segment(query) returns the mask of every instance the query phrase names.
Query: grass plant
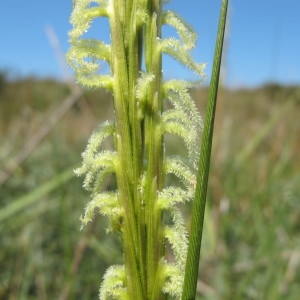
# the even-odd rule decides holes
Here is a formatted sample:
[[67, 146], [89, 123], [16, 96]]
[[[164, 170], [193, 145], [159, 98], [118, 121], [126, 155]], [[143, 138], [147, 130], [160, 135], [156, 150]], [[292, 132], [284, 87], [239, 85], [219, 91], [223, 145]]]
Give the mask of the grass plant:
[[[221, 89], [216, 113], [210, 177], [205, 214], [199, 276], [197, 282], [196, 299], [252, 299], [297, 300], [300, 293], [299, 221], [300, 217], [299, 201], [300, 197], [299, 179], [300, 159], [300, 125], [298, 121], [299, 101], [299, 87], [263, 86], [256, 89], [243, 89], [237, 90]], [[78, 219], [89, 195], [81, 188], [81, 180], [70, 176], [69, 166], [79, 165], [79, 157], [85, 143], [86, 136], [96, 125], [96, 119], [105, 121], [113, 113], [112, 99], [109, 93], [96, 89], [85, 92], [84, 96], [47, 138], [17, 170], [7, 182], [1, 186], [0, 202], [1, 208], [0, 215], [7, 214], [0, 221], [0, 299], [94, 299], [98, 296], [100, 279], [112, 262], [120, 265], [124, 263], [121, 246], [121, 234], [105, 234], [104, 228], [111, 226], [117, 233], [122, 223], [108, 224], [106, 219], [95, 215], [93, 222], [89, 222], [84, 230], [80, 231]], [[0, 90], [1, 117], [0, 154], [2, 167], [12, 153], [16, 152], [52, 109], [68, 92], [68, 87], [54, 81], [29, 79], [3, 83]], [[188, 90], [201, 112], [205, 110], [205, 100], [208, 93], [205, 87]], [[180, 147], [175, 135], [169, 135], [166, 150], [167, 155], [185, 155], [184, 143]], [[188, 201], [181, 209], [189, 224], [192, 203]], [[105, 181], [105, 188], [111, 192], [117, 189], [113, 177]], [[179, 182], [171, 175], [166, 180], [170, 186], [176, 186]], [[172, 226], [172, 217], [168, 213], [163, 221]], [[171, 264], [170, 247], [167, 243], [166, 256]], [[113, 149], [105, 145], [107, 152]]]
[[[195, 298], [206, 195], [218, 83], [227, 8], [227, 1], [223, 1], [210, 94], [207, 116], [202, 143], [196, 197], [188, 259], [186, 263], [187, 247], [187, 235], [182, 215], [177, 205], [193, 199], [196, 182], [194, 172], [197, 164], [198, 152], [197, 136], [202, 126], [200, 117], [188, 91], [195, 84], [182, 80], [163, 81], [162, 66], [162, 53], [167, 54], [202, 77], [204, 65], [194, 62], [189, 52], [195, 45], [195, 34], [189, 25], [173, 11], [163, 9], [163, 2], [159, 0], [129, 1], [104, 1], [76, 0], [74, 5], [71, 21], [73, 28], [70, 33], [71, 48], [68, 54], [68, 59], [75, 72], [77, 80], [85, 86], [93, 88], [105, 88], [113, 94], [115, 117], [113, 121], [101, 124], [91, 137], [83, 157], [82, 167], [76, 170], [77, 175], [85, 175], [84, 187], [91, 192], [92, 199], [88, 204], [82, 219], [84, 225], [93, 219], [95, 210], [109, 217], [111, 225], [109, 230], [121, 233], [124, 255], [124, 265], [110, 267], [105, 274], [100, 291], [100, 299], [166, 299], [168, 295], [177, 299], [191, 299]], [[111, 41], [110, 45], [94, 39], [89, 39], [84, 37], [94, 18], [105, 17], [109, 20]], [[164, 138], [166, 134], [173, 134], [182, 138], [188, 151], [190, 166], [179, 156], [166, 157]], [[117, 186], [116, 190], [106, 191], [102, 188], [103, 181], [110, 173], [116, 177]], [[164, 25], [169, 25], [177, 31], [178, 38], [165, 38], [160, 35]], [[106, 61], [110, 67], [110, 74], [99, 74], [99, 61]], [[113, 140], [113, 150], [101, 148], [104, 140], [111, 136]], [[182, 185], [168, 185], [165, 180], [172, 174], [180, 181]], [[166, 243], [172, 249], [174, 261], [168, 261], [166, 254]], [[172, 108], [166, 109], [166, 102], [170, 103]], [[183, 288], [183, 273], [187, 275]], [[167, 220], [166, 216], [171, 216], [171, 222]]]

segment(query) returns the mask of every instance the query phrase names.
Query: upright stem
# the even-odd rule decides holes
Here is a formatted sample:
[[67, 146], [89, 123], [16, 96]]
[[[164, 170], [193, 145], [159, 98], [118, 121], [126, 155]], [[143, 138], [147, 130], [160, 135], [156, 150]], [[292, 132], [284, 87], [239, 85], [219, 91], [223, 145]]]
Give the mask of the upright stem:
[[129, 40], [127, 36], [129, 33], [125, 30], [129, 28], [123, 25], [127, 20], [126, 15], [130, 3], [128, 2], [127, 10], [121, 10], [117, 1], [113, 1], [113, 10], [111, 17], [112, 61], [112, 72], [115, 80], [114, 89], [114, 102], [116, 118], [117, 137], [116, 146], [119, 157], [119, 167], [116, 175], [118, 183], [121, 204], [125, 211], [124, 218], [123, 237], [125, 260], [126, 283], [129, 295], [138, 299], [145, 299], [145, 282], [140, 270], [143, 263], [138, 253], [142, 253], [138, 245], [142, 245], [139, 228], [140, 224], [137, 223], [138, 207], [137, 203], [139, 202], [138, 195], [134, 188], [137, 184], [139, 173], [138, 162], [140, 158], [140, 154], [138, 151], [139, 145], [136, 145], [137, 141], [136, 125], [133, 118], [135, 109], [134, 104], [135, 96], [132, 88], [136, 81], [136, 68], [129, 59], [129, 51], [132, 56], [137, 48], [127, 44]]
[[149, 1], [150, 18], [146, 26], [146, 43], [145, 47], [147, 50], [145, 54], [147, 72], [156, 75], [149, 90], [147, 101], [145, 120], [145, 130], [144, 130], [147, 165], [146, 174], [146, 181], [147, 183], [145, 199], [146, 206], [147, 234], [147, 265], [149, 294], [148, 292], [149, 299], [164, 299], [165, 295], [161, 292], [161, 287], [157, 286], [153, 288], [159, 280], [159, 262], [164, 254], [164, 241], [162, 231], [162, 217], [161, 213], [158, 214], [155, 208], [155, 203], [157, 199], [157, 191], [162, 189], [164, 180], [162, 171], [163, 157], [162, 147], [163, 143], [162, 138], [160, 133], [162, 105], [161, 82], [162, 78], [161, 73], [162, 66], [161, 61], [161, 55], [158, 50], [159, 46], [158, 41], [161, 36], [161, 5], [160, 1]]
[[[155, 202], [157, 198], [157, 191], [163, 187], [162, 165], [163, 161], [162, 142], [160, 131], [160, 119], [162, 107], [161, 82], [161, 55], [158, 50], [158, 38], [160, 38], [160, 15], [161, 5], [159, 0], [149, 2], [150, 18], [144, 28], [138, 26], [136, 16], [137, 0], [127, 1], [125, 10], [120, 9], [117, 1], [113, 1], [113, 11], [110, 18], [112, 46], [112, 71], [114, 79], [114, 100], [117, 135], [116, 146], [119, 157], [119, 167], [116, 174], [121, 204], [125, 209], [124, 218], [123, 236], [127, 293], [131, 299], [165, 299], [161, 286], [158, 285], [158, 274], [160, 261], [164, 253], [164, 248], [162, 230], [162, 215], [155, 210]], [[142, 68], [143, 42], [146, 48], [145, 57], [146, 72], [155, 75], [149, 89], [145, 106], [144, 116], [141, 120], [137, 113], [137, 103], [136, 92], [137, 82]], [[143, 173], [146, 178], [145, 189], [143, 199], [138, 188]], [[145, 38], [143, 38], [143, 28], [145, 32]]]

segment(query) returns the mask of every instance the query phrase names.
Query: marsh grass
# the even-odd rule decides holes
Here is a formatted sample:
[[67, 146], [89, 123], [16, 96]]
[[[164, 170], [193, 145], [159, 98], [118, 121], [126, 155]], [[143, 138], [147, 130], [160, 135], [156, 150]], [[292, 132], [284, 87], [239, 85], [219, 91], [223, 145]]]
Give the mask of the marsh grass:
[[[300, 125], [298, 121], [299, 101], [295, 87], [279, 87], [270, 94], [270, 86], [253, 90], [220, 90], [216, 121], [211, 178], [208, 188], [208, 206], [206, 211], [203, 246], [201, 257], [197, 299], [280, 299], [297, 300], [300, 293], [299, 225], [300, 215], [299, 203], [300, 197], [299, 176], [300, 164]], [[1, 265], [0, 280], [0, 299], [97, 299], [99, 282], [107, 267], [113, 263], [123, 263], [118, 237], [105, 234], [106, 221], [102, 218], [97, 219], [87, 233], [79, 231], [78, 218], [81, 214], [87, 195], [82, 189], [80, 180], [72, 177], [69, 181], [57, 186], [54, 190], [40, 196], [34, 204], [24, 205], [21, 211], [15, 211], [8, 219], [0, 221], [0, 261]], [[91, 116], [91, 110], [99, 120], [105, 120], [107, 114], [112, 113], [109, 96], [99, 91], [85, 93], [85, 100], [68, 113], [59, 125], [1, 189], [0, 201], [1, 211], [51, 181], [73, 165], [80, 164], [79, 157], [85, 146], [87, 133], [91, 133], [97, 122]], [[13, 128], [23, 123], [21, 115], [13, 112], [23, 110], [31, 99], [23, 96], [9, 82], [4, 88], [6, 95], [0, 94], [1, 112], [5, 114], [6, 107], [11, 113], [5, 120], [1, 119], [1, 156], [5, 161], [4, 149], [16, 149], [24, 143], [26, 136], [20, 136]], [[276, 112], [281, 111], [288, 97], [293, 97], [291, 105], [275, 122], [241, 165], [236, 165], [236, 158], [264, 127]], [[31, 118], [34, 127], [38, 127], [40, 121], [59, 99], [40, 97], [38, 101], [45, 101], [45, 110], [34, 110]], [[190, 91], [199, 106], [200, 111], [204, 111], [207, 91], [203, 89]], [[28, 96], [33, 98], [41, 82], [32, 81], [25, 84]], [[49, 95], [57, 95], [61, 89], [61, 84], [53, 84], [49, 89]], [[79, 267], [72, 271], [75, 256], [79, 261]], [[69, 285], [68, 298], [59, 298]], [[98, 96], [103, 97], [104, 105], [99, 109]], [[8, 108], [10, 104], [15, 106], [14, 110]], [[190, 215], [190, 207], [184, 210]]]

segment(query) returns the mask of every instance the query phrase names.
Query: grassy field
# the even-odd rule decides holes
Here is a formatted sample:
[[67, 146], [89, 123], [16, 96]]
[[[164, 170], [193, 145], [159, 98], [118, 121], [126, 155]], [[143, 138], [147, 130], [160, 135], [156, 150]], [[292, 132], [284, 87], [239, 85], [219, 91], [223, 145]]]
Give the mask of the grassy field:
[[[92, 131], [100, 122], [113, 117], [112, 97], [104, 91], [85, 92], [72, 107], [40, 143], [36, 143], [35, 136], [50, 124], [55, 111], [70, 93], [68, 86], [51, 80], [26, 79], [8, 83], [2, 77], [0, 84], [0, 173], [2, 180], [0, 199], [0, 299], [96, 299], [102, 276], [108, 265], [122, 263], [122, 257], [119, 238], [106, 234], [106, 218], [99, 217], [81, 232], [79, 218], [88, 199], [88, 193], [83, 190], [81, 180], [72, 175], [72, 170], [81, 163], [81, 154]], [[300, 103], [299, 88], [270, 85], [254, 90], [220, 90], [216, 121], [209, 189], [208, 205], [205, 218], [205, 231], [198, 286], [199, 299], [272, 299], [298, 300], [300, 293], [300, 125], [299, 119]], [[206, 88], [190, 91], [204, 118], [207, 95]], [[21, 164], [16, 163], [31, 145], [35, 145]], [[180, 147], [180, 141], [168, 140], [168, 144]], [[190, 207], [185, 208], [188, 223]]]

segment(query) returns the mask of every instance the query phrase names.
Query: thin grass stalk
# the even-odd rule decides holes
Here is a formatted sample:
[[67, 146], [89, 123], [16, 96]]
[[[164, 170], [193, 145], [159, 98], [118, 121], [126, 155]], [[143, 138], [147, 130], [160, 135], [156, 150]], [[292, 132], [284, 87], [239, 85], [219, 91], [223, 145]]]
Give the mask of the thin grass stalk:
[[217, 100], [217, 96], [221, 62], [224, 37], [228, 4], [228, 0], [223, 0], [220, 14], [213, 66], [208, 98], [207, 113], [204, 125], [203, 135], [201, 147], [195, 197], [192, 215], [191, 228], [184, 280], [182, 300], [194, 300], [196, 296], [197, 281], [203, 228], [203, 223], [205, 211], [207, 188], [209, 172], [213, 133], [214, 122]]

